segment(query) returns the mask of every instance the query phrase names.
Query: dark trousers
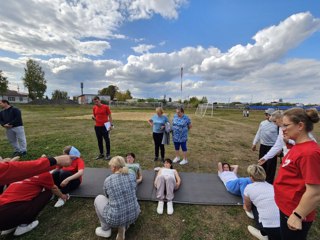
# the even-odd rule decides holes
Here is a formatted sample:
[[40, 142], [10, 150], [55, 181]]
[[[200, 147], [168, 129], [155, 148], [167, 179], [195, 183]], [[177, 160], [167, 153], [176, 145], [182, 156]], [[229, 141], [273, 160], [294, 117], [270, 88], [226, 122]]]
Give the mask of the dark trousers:
[[157, 133], [153, 132], [153, 137], [155, 149], [155, 157], [159, 158], [159, 147], [161, 151], [161, 158], [164, 158], [165, 154], [165, 150], [164, 145], [163, 143], [162, 145], [163, 133]]
[[263, 226], [261, 222], [259, 222], [259, 214], [255, 205], [252, 205], [252, 210], [254, 217], [254, 221], [255, 219], [256, 226], [260, 231], [263, 236], [268, 236], [268, 239], [271, 240], [282, 240], [281, 237], [280, 227], [276, 228], [267, 228]]
[[69, 182], [65, 187], [61, 187], [60, 185], [62, 181], [72, 175], [73, 175], [71, 172], [67, 171], [60, 170], [56, 169], [52, 174], [54, 181], [55, 185], [58, 186], [62, 193], [64, 194], [68, 193], [77, 188], [81, 184], [80, 179], [76, 179], [69, 181]]
[[100, 154], [102, 154], [104, 153], [103, 148], [103, 139], [105, 140], [106, 146], [106, 155], [110, 155], [110, 141], [109, 134], [105, 126], [95, 126], [95, 130], [96, 136], [98, 142], [98, 146], [99, 148]]
[[7, 230], [16, 227], [21, 224], [29, 224], [34, 221], [40, 212], [45, 206], [49, 202], [52, 195], [51, 191], [47, 190], [42, 192], [32, 200], [28, 201], [13, 202], [0, 206], [0, 230]]
[[[277, 163], [277, 156], [276, 156], [271, 159], [267, 160], [262, 166], [264, 169], [266, 173], [266, 181], [271, 184], [273, 184], [276, 171]], [[273, 146], [268, 146], [261, 144], [260, 143], [259, 155], [259, 159], [261, 159], [272, 147]]]
[[287, 224], [288, 216], [287, 216], [283, 213], [280, 210], [280, 224], [282, 240], [306, 240], [307, 238], [308, 232], [311, 227], [312, 223], [313, 222], [302, 222], [302, 230], [298, 230], [294, 231], [289, 229]]

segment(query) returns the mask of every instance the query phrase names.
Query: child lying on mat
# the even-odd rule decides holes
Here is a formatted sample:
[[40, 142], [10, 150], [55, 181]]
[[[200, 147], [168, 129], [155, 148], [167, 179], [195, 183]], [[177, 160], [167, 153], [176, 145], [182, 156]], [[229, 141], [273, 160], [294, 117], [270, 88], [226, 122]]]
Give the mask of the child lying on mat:
[[[218, 165], [218, 175], [224, 184], [228, 192], [229, 192], [235, 195], [241, 196], [243, 201], [244, 201], [244, 190], [247, 185], [252, 183], [251, 179], [248, 177], [244, 178], [240, 178], [237, 176], [238, 166], [239, 165], [231, 165], [231, 167], [229, 163], [223, 163], [219, 162]], [[247, 216], [252, 219], [254, 218], [252, 212], [248, 212], [246, 211]]]
[[[158, 215], [163, 213], [164, 201], [165, 197], [167, 200], [167, 214], [169, 215], [173, 214], [173, 205], [172, 201], [174, 197], [174, 190], [178, 189], [181, 183], [181, 179], [178, 173], [172, 166], [172, 160], [168, 158], [164, 160], [164, 167], [160, 168], [156, 177], [154, 184], [157, 190], [156, 195], [157, 199], [159, 199], [157, 210]], [[165, 194], [166, 191], [166, 196]]]
[[136, 177], [136, 183], [139, 184], [142, 182], [142, 175], [140, 165], [139, 163], [135, 163], [135, 154], [133, 153], [127, 153], [126, 156], [126, 165], [128, 168], [130, 173], [134, 174]]

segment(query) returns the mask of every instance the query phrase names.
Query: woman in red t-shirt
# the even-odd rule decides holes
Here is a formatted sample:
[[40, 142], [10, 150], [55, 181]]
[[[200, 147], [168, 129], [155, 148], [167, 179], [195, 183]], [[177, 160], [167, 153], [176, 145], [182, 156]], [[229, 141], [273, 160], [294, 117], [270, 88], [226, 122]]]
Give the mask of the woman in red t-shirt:
[[285, 137], [294, 140], [296, 144], [292, 148], [283, 159], [274, 185], [275, 195], [275, 200], [280, 210], [280, 216], [282, 240], [302, 240], [306, 239], [309, 230], [315, 218], [315, 210], [320, 202], [320, 147], [307, 134], [313, 130], [313, 124], [319, 122], [319, 117], [317, 109], [309, 109], [305, 110], [300, 108], [294, 108], [284, 112], [283, 123], [282, 129]]
[[[82, 179], [82, 174], [83, 176], [85, 166], [84, 162], [82, 158], [80, 158], [80, 153], [78, 149], [77, 149], [73, 146], [66, 146], [63, 151], [64, 154], [69, 155], [71, 156], [72, 162], [70, 166], [68, 167], [61, 167], [63, 168], [58, 167], [57, 169], [53, 171], [52, 175], [54, 180], [55, 185], [57, 185], [60, 189], [63, 194], [67, 194], [73, 190], [77, 188], [78, 188], [81, 183]], [[64, 205], [66, 200], [59, 198], [57, 202], [54, 206], [55, 207], [60, 207]], [[69, 194], [68, 197], [69, 199]]]

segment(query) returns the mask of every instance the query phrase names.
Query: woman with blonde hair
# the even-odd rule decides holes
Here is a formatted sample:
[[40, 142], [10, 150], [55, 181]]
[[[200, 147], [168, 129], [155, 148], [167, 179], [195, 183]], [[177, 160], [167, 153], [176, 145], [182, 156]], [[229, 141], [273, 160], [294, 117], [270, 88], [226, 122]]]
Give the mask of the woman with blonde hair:
[[125, 231], [131, 224], [135, 222], [139, 215], [140, 211], [140, 207], [137, 200], [136, 193], [136, 177], [132, 174], [128, 174], [128, 167], [125, 167], [126, 163], [123, 157], [119, 156], [115, 156], [110, 160], [109, 164], [112, 174], [105, 179], [103, 188], [106, 195], [98, 195], [95, 199], [94, 204], [96, 212], [100, 222], [101, 226], [96, 228], [95, 232], [97, 236], [103, 237], [107, 238], [111, 236], [111, 228], [118, 228], [118, 232], [116, 240], [120, 240], [125, 239]]
[[159, 149], [160, 147], [161, 155], [161, 159], [162, 163], [164, 161], [165, 153], [165, 148], [163, 143], [162, 145], [162, 141], [165, 129], [165, 125], [169, 122], [167, 116], [163, 115], [164, 111], [163, 111], [162, 107], [157, 107], [156, 110], [156, 114], [153, 115], [151, 119], [148, 120], [149, 125], [152, 126], [153, 131], [153, 135], [155, 154], [154, 161], [157, 161], [159, 158]]
[[276, 203], [280, 210], [280, 222], [282, 239], [299, 240], [307, 239], [308, 232], [316, 215], [315, 211], [320, 202], [320, 148], [316, 142], [312, 141], [308, 134], [313, 130], [313, 124], [319, 122], [319, 115], [316, 109], [309, 109], [293, 108], [284, 112], [282, 130], [285, 137], [294, 140], [295, 144], [284, 158], [281, 165], [276, 179], [274, 185]]
[[280, 231], [279, 210], [275, 202], [274, 197], [274, 190], [273, 185], [269, 184], [266, 180], [266, 173], [263, 167], [255, 164], [248, 166], [247, 171], [250, 178], [253, 183], [246, 186], [244, 193], [244, 204], [243, 206], [244, 210], [249, 212], [252, 211], [258, 228], [249, 225], [248, 229], [251, 234], [259, 239], [280, 240], [281, 238]]

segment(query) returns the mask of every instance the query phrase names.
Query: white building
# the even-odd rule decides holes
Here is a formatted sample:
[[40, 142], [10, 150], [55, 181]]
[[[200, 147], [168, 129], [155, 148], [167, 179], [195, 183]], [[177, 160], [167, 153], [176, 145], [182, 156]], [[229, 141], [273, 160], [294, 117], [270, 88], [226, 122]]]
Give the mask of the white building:
[[7, 90], [7, 92], [2, 95], [0, 95], [0, 100], [7, 100], [11, 103], [28, 103], [30, 100], [27, 93], [20, 93], [16, 91], [12, 90]]
[[97, 96], [99, 97], [101, 101], [104, 101], [109, 102], [111, 99], [111, 97], [106, 95], [87, 94], [83, 94], [83, 95], [78, 96], [78, 103], [81, 104], [91, 104], [92, 102], [94, 97]]

